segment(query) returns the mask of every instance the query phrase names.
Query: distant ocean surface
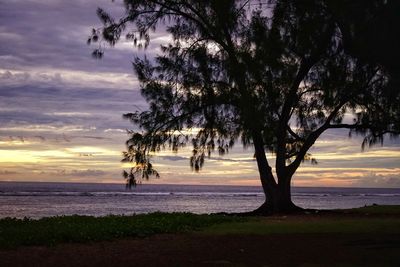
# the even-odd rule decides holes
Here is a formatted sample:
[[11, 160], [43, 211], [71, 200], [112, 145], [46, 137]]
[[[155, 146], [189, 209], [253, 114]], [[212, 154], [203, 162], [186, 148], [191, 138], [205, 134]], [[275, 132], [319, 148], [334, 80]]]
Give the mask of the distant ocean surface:
[[[71, 215], [75, 214], [84, 215], [102, 216], [112, 214], [123, 214], [127, 215], [159, 211], [166, 212], [183, 212], [204, 213], [227, 212], [241, 212], [254, 210], [263, 203], [264, 197], [260, 187], [256, 186], [230, 186], [178, 185], [140, 185], [130, 190], [126, 190], [124, 184], [91, 184], [69, 183], [40, 183], [0, 182], [0, 218], [9, 217], [24, 218], [22, 217], [38, 218], [52, 216]], [[336, 188], [298, 187], [293, 189], [293, 199], [296, 204], [304, 208], [326, 209], [341, 208], [351, 208], [374, 204], [400, 205], [400, 189], [364, 188]]]

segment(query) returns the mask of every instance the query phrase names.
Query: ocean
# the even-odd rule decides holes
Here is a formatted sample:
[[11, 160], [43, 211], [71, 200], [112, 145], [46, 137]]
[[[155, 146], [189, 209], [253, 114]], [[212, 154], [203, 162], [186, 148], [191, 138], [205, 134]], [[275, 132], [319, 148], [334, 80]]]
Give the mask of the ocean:
[[[169, 212], [213, 213], [220, 212], [241, 212], [254, 210], [263, 203], [264, 197], [260, 187], [256, 186], [226, 186], [196, 185], [158, 185], [144, 184], [130, 190], [125, 189], [125, 184], [94, 184], [72, 183], [42, 183], [20, 182], [0, 182], [0, 218], [9, 217], [22, 218], [27, 217], [35, 219], [45, 217], [77, 214], [82, 215], [103, 216], [112, 214], [117, 215], [125, 215], [156, 212], [156, 211]], [[344, 188], [310, 187], [296, 187], [292, 189], [293, 201], [298, 205], [304, 208], [324, 209], [351, 208], [374, 204], [391, 205], [400, 205], [400, 188]]]

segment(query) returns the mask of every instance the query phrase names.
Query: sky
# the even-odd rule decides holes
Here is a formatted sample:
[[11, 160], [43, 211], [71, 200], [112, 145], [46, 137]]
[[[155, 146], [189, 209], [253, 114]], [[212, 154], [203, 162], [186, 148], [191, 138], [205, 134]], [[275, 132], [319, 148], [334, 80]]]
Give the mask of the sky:
[[[103, 59], [97, 61], [90, 56], [94, 47], [85, 44], [92, 29], [102, 26], [96, 15], [96, 8], [100, 6], [116, 16], [124, 11], [120, 1], [102, 0], [0, 0], [0, 181], [83, 182], [110, 183], [124, 183], [121, 173], [125, 165], [120, 162], [127, 137], [126, 130], [135, 127], [122, 118], [122, 114], [145, 108], [146, 104], [140, 95], [138, 82], [132, 70], [131, 62], [136, 54], [151, 58], [159, 52], [159, 46], [168, 42], [168, 36], [157, 33], [146, 51], [137, 51], [132, 44], [123, 40], [113, 48], [107, 49]], [[311, 152], [318, 161], [317, 165], [303, 164], [293, 178], [293, 186], [391, 187], [400, 187], [400, 140], [387, 140], [383, 145], [361, 151], [362, 136], [349, 138], [346, 130], [334, 130], [324, 134], [316, 143]], [[203, 169], [198, 173], [192, 172], [189, 166], [190, 146], [177, 154], [167, 151], [161, 152], [153, 158], [155, 166], [161, 174], [161, 179], [151, 179], [145, 183], [260, 185], [259, 178], [252, 149], [245, 150], [238, 144], [230, 153], [223, 157], [216, 155], [207, 160]], [[269, 159], [273, 164], [273, 156], [268, 154]]]

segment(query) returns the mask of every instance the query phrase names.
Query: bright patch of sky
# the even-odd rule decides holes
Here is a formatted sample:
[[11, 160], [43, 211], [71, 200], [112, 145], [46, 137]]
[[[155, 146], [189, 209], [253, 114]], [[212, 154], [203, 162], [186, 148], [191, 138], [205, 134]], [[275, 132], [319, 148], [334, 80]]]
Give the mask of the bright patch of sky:
[[[55, 0], [49, 1], [27, 0], [0, 0], [0, 181], [51, 181], [74, 182], [109, 182], [124, 183], [121, 172], [128, 164], [120, 162], [125, 140], [127, 139], [126, 130], [134, 127], [127, 121], [122, 119], [122, 114], [146, 107], [146, 103], [140, 95], [138, 82], [132, 70], [131, 62], [135, 55], [146, 54], [148, 58], [154, 57], [160, 50], [160, 45], [168, 43], [172, 39], [164, 33], [154, 33], [154, 40], [146, 51], [136, 51], [131, 43], [124, 41], [112, 49], [108, 49], [103, 60], [94, 60], [91, 56], [92, 47], [85, 44], [92, 28], [101, 26], [96, 14], [96, 9], [99, 5], [117, 16], [124, 11], [120, 0], [113, 3], [109, 0], [93, 1], [74, 0], [68, 1]], [[299, 186], [351, 186], [400, 187], [400, 142], [390, 140], [380, 146], [361, 152], [361, 137], [348, 138], [345, 130], [334, 130], [323, 135], [311, 152], [318, 161], [318, 165], [303, 164], [295, 176], [293, 183]], [[189, 167], [190, 146], [177, 154], [165, 151], [154, 156], [155, 165], [161, 174], [161, 179], [151, 179], [148, 183], [214, 184], [259, 185], [259, 180], [252, 149], [243, 150], [239, 144], [223, 158], [215, 154], [207, 160], [203, 169], [198, 173], [193, 172]], [[267, 155], [273, 164], [274, 155]]]

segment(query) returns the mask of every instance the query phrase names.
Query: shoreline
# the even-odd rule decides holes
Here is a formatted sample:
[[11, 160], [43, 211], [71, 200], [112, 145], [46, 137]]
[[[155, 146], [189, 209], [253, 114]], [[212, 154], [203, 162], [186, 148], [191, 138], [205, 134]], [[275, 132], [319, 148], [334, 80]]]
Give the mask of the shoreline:
[[[31, 183], [25, 184], [13, 183], [7, 184], [1, 183], [0, 188], [0, 217], [13, 217], [22, 218], [26, 217], [37, 218], [54, 216], [79, 214], [80, 215], [103, 216], [111, 214], [119, 215], [124, 214], [140, 214], [152, 212], [192, 212], [197, 214], [225, 212], [231, 213], [236, 212], [247, 212], [257, 209], [264, 201], [265, 197], [260, 187], [196, 186], [171, 186], [143, 185], [129, 191], [125, 190], [125, 186], [117, 185], [87, 184], [65, 184]], [[293, 201], [297, 206], [307, 209], [342, 209], [360, 207], [373, 204], [386, 205], [400, 205], [400, 188], [395, 189], [327, 188], [294, 188], [292, 194]]]
[[[262, 192], [261, 184], [257, 185], [249, 185], [227, 184], [188, 184], [166, 183], [145, 183], [141, 184], [138, 184], [136, 188], [139, 188], [143, 186], [160, 186], [183, 187], [189, 187], [193, 186], [204, 187], [218, 187], [216, 188], [229, 187], [260, 188], [260, 192]], [[70, 182], [48, 181], [0, 181], [0, 183], [9, 184], [15, 183], [22, 184], [46, 184], [81, 185], [99, 185], [120, 186], [123, 190], [126, 186], [125, 182], [118, 183], [102, 182]], [[365, 190], [372, 189], [386, 189], [390, 190], [391, 189], [395, 190], [400, 188], [395, 186], [391, 187], [375, 187], [369, 186], [365, 187], [353, 186], [292, 186], [292, 189], [325, 189], [367, 189]]]

